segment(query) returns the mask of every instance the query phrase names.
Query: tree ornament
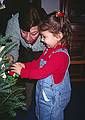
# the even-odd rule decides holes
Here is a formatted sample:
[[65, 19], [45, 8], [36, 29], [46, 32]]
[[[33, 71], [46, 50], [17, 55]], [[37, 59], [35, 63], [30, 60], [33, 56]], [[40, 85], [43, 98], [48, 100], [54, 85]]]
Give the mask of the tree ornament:
[[11, 71], [8, 71], [8, 75], [13, 77], [14, 78], [18, 78], [20, 76], [16, 73]]

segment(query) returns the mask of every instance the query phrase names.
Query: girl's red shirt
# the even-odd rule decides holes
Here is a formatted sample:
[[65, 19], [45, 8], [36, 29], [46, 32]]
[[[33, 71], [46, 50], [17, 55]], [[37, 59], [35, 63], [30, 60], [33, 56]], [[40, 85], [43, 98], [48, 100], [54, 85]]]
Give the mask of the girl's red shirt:
[[[21, 73], [20, 74], [21, 78], [29, 78], [30, 80], [34, 79], [32, 80], [38, 80], [48, 77], [49, 75], [53, 75], [54, 81], [55, 85], [56, 84], [60, 83], [63, 79], [67, 68], [69, 63], [69, 58], [67, 54], [63, 52], [59, 52], [53, 53], [53, 51], [55, 51], [61, 48], [65, 48], [66, 50], [66, 47], [62, 45], [60, 45], [55, 48], [48, 48], [47, 54], [46, 52], [46, 48], [43, 53], [38, 60], [35, 60], [31, 62], [24, 63], [25, 66], [26, 67], [21, 69]], [[43, 67], [40, 67], [40, 60], [43, 59], [47, 62], [46, 63]]]

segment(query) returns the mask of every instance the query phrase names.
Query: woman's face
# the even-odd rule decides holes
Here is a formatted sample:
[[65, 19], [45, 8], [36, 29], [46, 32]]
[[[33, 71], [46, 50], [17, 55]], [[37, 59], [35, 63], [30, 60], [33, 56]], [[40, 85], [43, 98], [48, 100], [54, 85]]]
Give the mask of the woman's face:
[[30, 28], [30, 31], [23, 31], [21, 28], [20, 31], [21, 35], [23, 39], [24, 39], [26, 43], [30, 44], [34, 44], [32, 43], [36, 42], [37, 39], [39, 35], [38, 26], [34, 26]]

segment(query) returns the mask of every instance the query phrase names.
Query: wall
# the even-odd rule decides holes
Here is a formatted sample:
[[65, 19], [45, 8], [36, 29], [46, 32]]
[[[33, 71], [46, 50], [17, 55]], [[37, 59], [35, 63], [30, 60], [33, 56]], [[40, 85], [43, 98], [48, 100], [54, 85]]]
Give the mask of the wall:
[[59, 0], [41, 0], [41, 5], [45, 10], [48, 14], [49, 13], [55, 10], [59, 10]]

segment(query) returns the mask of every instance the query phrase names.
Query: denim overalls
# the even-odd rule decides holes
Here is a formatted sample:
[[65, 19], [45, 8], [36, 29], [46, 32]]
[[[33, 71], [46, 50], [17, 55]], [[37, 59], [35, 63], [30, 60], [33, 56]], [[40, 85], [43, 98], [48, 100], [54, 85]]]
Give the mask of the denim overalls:
[[[69, 65], [68, 65], [64, 78], [62, 82], [58, 84], [54, 84], [53, 74], [52, 76], [52, 74], [46, 78], [44, 78], [40, 80], [38, 80], [36, 87], [36, 113], [38, 120], [64, 120], [64, 110], [68, 103], [70, 99], [71, 92], [70, 79], [68, 70], [69, 66]], [[51, 54], [56, 54], [56, 52], [63, 52], [67, 54], [69, 57], [67, 50], [65, 49], [60, 49], [56, 51]], [[41, 59], [40, 63], [40, 67], [43, 67], [46, 63], [47, 62], [43, 60], [45, 59]], [[69, 63], [70, 65], [70, 56], [69, 58]]]

